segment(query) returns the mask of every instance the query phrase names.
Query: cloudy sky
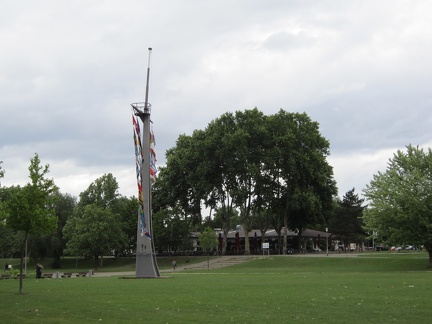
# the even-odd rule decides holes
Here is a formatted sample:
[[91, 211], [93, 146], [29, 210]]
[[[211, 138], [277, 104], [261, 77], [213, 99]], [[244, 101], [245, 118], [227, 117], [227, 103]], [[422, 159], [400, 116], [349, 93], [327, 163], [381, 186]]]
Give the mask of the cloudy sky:
[[7, 186], [27, 183], [29, 161], [37, 152], [43, 164], [50, 164], [50, 175], [63, 192], [77, 196], [97, 178], [110, 171], [118, 179], [121, 195], [136, 197], [135, 166], [130, 103], [144, 101], [148, 48], [152, 46], [149, 101], [152, 105], [152, 120], [157, 142], [156, 150], [159, 166], [165, 163], [165, 151], [174, 146], [179, 135], [205, 128], [210, 121], [229, 111], [258, 108], [266, 114], [275, 114], [280, 108], [292, 112], [305, 112], [320, 125], [321, 132], [331, 143], [329, 162], [333, 166], [340, 197], [354, 186], [359, 193], [379, 170], [383, 171], [393, 153], [409, 144], [429, 147], [432, 142], [431, 126], [432, 90], [432, 1], [384, 1], [198, 0], [58, 1], [54, 0], [26, 1], [0, 0], [0, 160], [6, 173], [1, 185]]

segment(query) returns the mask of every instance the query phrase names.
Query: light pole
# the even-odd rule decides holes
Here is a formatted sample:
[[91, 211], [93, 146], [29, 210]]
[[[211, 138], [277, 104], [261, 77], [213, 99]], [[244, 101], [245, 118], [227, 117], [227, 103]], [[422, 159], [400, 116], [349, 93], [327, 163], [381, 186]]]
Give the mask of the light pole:
[[328, 228], [327, 227], [325, 228], [326, 232], [326, 253], [328, 257]]

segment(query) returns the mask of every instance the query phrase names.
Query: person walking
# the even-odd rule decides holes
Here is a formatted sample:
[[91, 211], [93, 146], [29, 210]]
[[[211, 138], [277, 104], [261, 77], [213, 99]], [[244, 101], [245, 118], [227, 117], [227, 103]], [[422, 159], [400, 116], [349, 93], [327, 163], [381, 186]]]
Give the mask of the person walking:
[[36, 278], [39, 278], [37, 279], [41, 278], [43, 267], [43, 266], [38, 263], [36, 266]]
[[173, 270], [177, 269], [176, 268], [176, 260], [173, 260], [172, 262]]

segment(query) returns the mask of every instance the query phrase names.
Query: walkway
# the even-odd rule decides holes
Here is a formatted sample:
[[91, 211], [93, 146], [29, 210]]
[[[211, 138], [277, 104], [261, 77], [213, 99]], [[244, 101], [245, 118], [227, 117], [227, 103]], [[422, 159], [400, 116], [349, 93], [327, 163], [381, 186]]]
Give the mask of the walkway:
[[[239, 255], [235, 256], [232, 255], [228, 256], [222, 256], [215, 258], [209, 259], [209, 266], [206, 260], [198, 263], [184, 264], [178, 266], [175, 271], [172, 268], [160, 270], [160, 273], [172, 273], [180, 271], [189, 270], [197, 270], [218, 269], [244, 263], [254, 259], [261, 258], [265, 258], [270, 256], [256, 255]], [[357, 257], [360, 255], [357, 253], [336, 253], [332, 252], [327, 256], [326, 253], [318, 253], [296, 254], [291, 254], [285, 255], [286, 257], [333, 257], [337, 258], [342, 257]], [[106, 277], [115, 276], [119, 277], [124, 276], [135, 276], [135, 271], [131, 271], [127, 272], [97, 272], [92, 275], [95, 277]], [[271, 257], [275, 255], [270, 255]]]
[[[184, 264], [180, 265], [176, 268], [175, 272], [187, 270], [196, 270], [203, 269], [201, 270], [214, 269], [218, 269], [227, 267], [247, 262], [251, 260], [256, 258], [260, 258], [261, 256], [242, 256], [223, 256], [215, 258], [210, 259], [208, 265], [207, 261], [197, 262], [199, 263]], [[126, 272], [96, 272], [92, 275], [95, 277], [128, 276], [134, 276], [136, 272], [132, 271]], [[171, 268], [167, 269], [160, 270], [160, 273], [172, 273], [175, 271]]]
[[[239, 256], [224, 256], [213, 258], [208, 261], [204, 261], [197, 263], [187, 264], [177, 267], [176, 271], [179, 270], [185, 270], [208, 269], [218, 269], [240, 264], [244, 263], [256, 258], [258, 258], [261, 256], [249, 256], [241, 255]], [[174, 270], [170, 269], [168, 270], [163, 270], [160, 272], [171, 272]]]

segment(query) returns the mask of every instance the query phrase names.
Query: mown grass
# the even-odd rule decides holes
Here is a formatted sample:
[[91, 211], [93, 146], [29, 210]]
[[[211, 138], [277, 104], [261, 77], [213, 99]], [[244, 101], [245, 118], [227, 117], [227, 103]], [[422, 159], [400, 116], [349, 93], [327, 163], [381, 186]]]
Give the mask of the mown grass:
[[[86, 271], [91, 269], [96, 272], [120, 272], [135, 271], [135, 258], [130, 257], [120, 258], [104, 258], [101, 266], [96, 267], [94, 260], [81, 258], [77, 259], [72, 257], [66, 257], [61, 259], [61, 269], [52, 268], [53, 260], [49, 258], [39, 261], [44, 267], [44, 272], [69, 272]], [[204, 261], [208, 258], [205, 256], [192, 257], [188, 256], [181, 256], [179, 257], [161, 257], [157, 258], [157, 261], [159, 269], [167, 269], [172, 267], [172, 260], [176, 259], [177, 266], [180, 266], [191, 263]], [[15, 273], [19, 271], [20, 259], [0, 259], [0, 264], [3, 265], [7, 262], [12, 265]], [[35, 271], [36, 261], [29, 261], [27, 265], [27, 274], [31, 277], [35, 277]]]
[[140, 322], [159, 323], [262, 323], [266, 322], [289, 323], [293, 322], [354, 323], [429, 323], [432, 316], [430, 304], [432, 297], [432, 273], [426, 269], [427, 257], [426, 253], [395, 254], [378, 253], [354, 258], [350, 257], [312, 257], [272, 256], [239, 265], [221, 269], [162, 273], [171, 277], [164, 279], [121, 279], [114, 277], [71, 278], [38, 280], [29, 278], [24, 280], [24, 295], [18, 295], [18, 280], [0, 280], [0, 317], [10, 323], [132, 323]]

